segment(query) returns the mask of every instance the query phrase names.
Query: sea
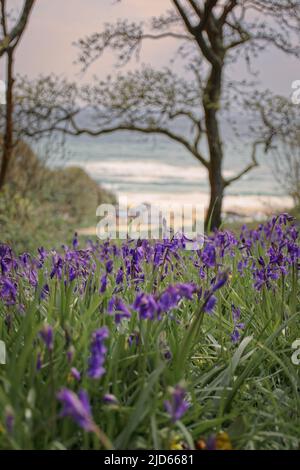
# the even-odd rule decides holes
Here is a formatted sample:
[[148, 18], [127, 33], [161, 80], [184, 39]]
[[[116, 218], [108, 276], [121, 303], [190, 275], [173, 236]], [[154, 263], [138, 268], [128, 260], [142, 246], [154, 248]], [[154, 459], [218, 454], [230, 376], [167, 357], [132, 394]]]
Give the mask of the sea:
[[[208, 203], [209, 189], [207, 171], [183, 146], [161, 135], [144, 135], [126, 132], [119, 132], [113, 134], [97, 137], [80, 136], [75, 138], [71, 137], [66, 140], [66, 156], [64, 160], [64, 165], [71, 166], [80, 166], [103, 187], [113, 192], [118, 197], [127, 197], [130, 205], [137, 204], [159, 204], [166, 203], [171, 201], [178, 204], [196, 204], [200, 202], [206, 207]], [[224, 214], [231, 219], [238, 218], [262, 218], [267, 214], [291, 208], [292, 202], [277, 180], [274, 163], [271, 155], [260, 151], [258, 155], [259, 166], [228, 187], [225, 194], [224, 203]], [[225, 152], [224, 165], [223, 169], [225, 177], [231, 177], [243, 169], [251, 160], [251, 149], [249, 145], [232, 141], [224, 144]]]

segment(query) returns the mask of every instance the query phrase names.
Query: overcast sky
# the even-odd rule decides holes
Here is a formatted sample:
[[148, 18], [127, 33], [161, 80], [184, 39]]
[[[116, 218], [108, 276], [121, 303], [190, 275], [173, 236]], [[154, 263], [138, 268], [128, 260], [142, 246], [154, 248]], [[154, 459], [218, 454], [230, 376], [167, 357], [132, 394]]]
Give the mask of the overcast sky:
[[[140, 20], [166, 11], [172, 4], [171, 0], [122, 0], [121, 4], [113, 0], [37, 0], [27, 29], [17, 53], [16, 64], [17, 72], [33, 78], [40, 74], [54, 73], [67, 76], [72, 79], [83, 80], [79, 75], [79, 66], [74, 64], [76, 57], [76, 49], [72, 43], [78, 39], [92, 32], [100, 31], [104, 22], [110, 22], [122, 18]], [[268, 50], [255, 64], [254, 69], [259, 70], [263, 87], [282, 94], [289, 95], [292, 81], [300, 78], [300, 63], [274, 50]], [[156, 67], [169, 64], [169, 59], [176, 47], [176, 43], [173, 39], [160, 42], [149, 42], [145, 43], [140, 61], [144, 63], [150, 63]], [[107, 53], [95, 64], [83, 79], [88, 79], [90, 75], [98, 74], [103, 77], [110, 73], [114, 73], [114, 59], [111, 54]], [[240, 62], [233, 73], [239, 78], [243, 73], [244, 67]], [[20, 0], [9, 0], [10, 5], [20, 5]], [[137, 67], [137, 63], [132, 62], [131, 67]]]

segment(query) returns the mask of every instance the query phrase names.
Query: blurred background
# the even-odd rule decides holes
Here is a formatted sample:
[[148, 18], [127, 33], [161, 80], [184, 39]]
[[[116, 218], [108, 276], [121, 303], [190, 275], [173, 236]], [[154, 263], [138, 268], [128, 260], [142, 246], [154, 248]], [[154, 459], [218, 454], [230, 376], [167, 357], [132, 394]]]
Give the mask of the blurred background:
[[[1, 167], [0, 190], [0, 240], [14, 245], [16, 250], [31, 250], [40, 245], [51, 246], [69, 242], [75, 230], [91, 237], [95, 232], [97, 206], [104, 202], [116, 202], [118, 197], [126, 195], [131, 205], [143, 203], [159, 205], [171, 200], [179, 205], [202, 203], [206, 209], [207, 228], [222, 226], [233, 228], [238, 224], [255, 222], [283, 210], [297, 214], [300, 196], [299, 104], [292, 100], [292, 84], [300, 78], [299, 55], [299, 6], [293, 9], [288, 1], [275, 8], [271, 2], [190, 1], [154, 0], [84, 0], [45, 0], [41, 1], [1, 0], [0, 78], [6, 85], [6, 104], [1, 104], [0, 151]], [[218, 66], [199, 44], [201, 37], [222, 64]], [[223, 27], [221, 47], [217, 23], [227, 9]], [[210, 18], [201, 30], [197, 9]], [[214, 74], [219, 66], [222, 76], [218, 89]]]

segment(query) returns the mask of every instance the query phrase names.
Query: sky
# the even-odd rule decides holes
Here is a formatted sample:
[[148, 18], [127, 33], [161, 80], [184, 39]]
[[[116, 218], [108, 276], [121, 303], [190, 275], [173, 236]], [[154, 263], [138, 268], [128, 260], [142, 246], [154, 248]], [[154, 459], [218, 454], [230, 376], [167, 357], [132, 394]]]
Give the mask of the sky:
[[[27, 29], [17, 52], [16, 61], [16, 69], [18, 73], [34, 78], [40, 74], [46, 74], [53, 73], [65, 76], [75, 81], [87, 80], [94, 75], [104, 76], [116, 72], [114, 58], [111, 54], [107, 53], [97, 61], [83, 77], [80, 73], [80, 67], [74, 63], [76, 59], [76, 48], [73, 44], [77, 39], [83, 37], [92, 32], [100, 31], [105, 22], [113, 22], [124, 17], [133, 20], [142, 20], [151, 16], [163, 13], [172, 6], [171, 0], [123, 0], [119, 3], [114, 0], [37, 0]], [[300, 66], [299, 62], [273, 50], [266, 52], [254, 63], [254, 69], [260, 72], [261, 85], [277, 93], [289, 95], [291, 91], [291, 83], [295, 80], [300, 79]], [[154, 42], [148, 41], [143, 47], [140, 62], [150, 64], [156, 67], [167, 66], [177, 43], [173, 39], [160, 42]], [[233, 70], [234, 77], [239, 78], [243, 76], [245, 69], [243, 63], [238, 63]], [[21, 5], [21, 0], [8, 0], [12, 7]], [[133, 68], [139, 67], [134, 60], [129, 67]], [[2, 66], [1, 74], [3, 78], [3, 66]]]

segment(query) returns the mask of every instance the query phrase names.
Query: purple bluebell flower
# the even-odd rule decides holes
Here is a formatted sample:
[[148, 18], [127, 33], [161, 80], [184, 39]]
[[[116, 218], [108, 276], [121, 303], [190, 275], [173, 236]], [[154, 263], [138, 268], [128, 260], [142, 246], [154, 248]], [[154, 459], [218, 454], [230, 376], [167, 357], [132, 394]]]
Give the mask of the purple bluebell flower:
[[69, 271], [69, 281], [71, 282], [76, 279], [77, 275], [76, 269], [72, 266], [70, 266]]
[[172, 358], [172, 354], [170, 350], [168, 349], [166, 349], [163, 354], [165, 359], [168, 361], [170, 361]]
[[77, 249], [77, 248], [79, 244], [78, 239], [78, 235], [75, 231], [74, 237], [72, 243], [72, 247], [73, 245], [74, 250]]
[[96, 427], [92, 417], [88, 396], [86, 392], [82, 390], [77, 395], [72, 391], [68, 389], [64, 388], [56, 395], [58, 399], [62, 404], [62, 410], [60, 414], [61, 417], [69, 417], [79, 426], [87, 432], [94, 432]]
[[26, 275], [28, 276], [26, 276], [29, 282], [33, 287], [37, 287], [38, 282], [37, 277], [37, 271], [36, 271], [33, 269], [28, 269]]
[[120, 268], [117, 273], [116, 278], [116, 284], [118, 285], [123, 283], [124, 273], [123, 267], [120, 267]]
[[231, 336], [231, 340], [233, 343], [237, 343], [240, 340], [241, 332], [245, 327], [245, 324], [240, 322], [239, 322], [241, 314], [240, 308], [236, 307], [232, 304], [232, 316], [234, 324], [234, 328], [232, 333]]
[[189, 299], [187, 300], [192, 300], [194, 293], [198, 290], [194, 284], [184, 284], [183, 283], [170, 286], [160, 295], [158, 302], [161, 311], [166, 312], [172, 308], [176, 307], [180, 301], [184, 298]]
[[13, 411], [11, 408], [12, 407], [7, 406], [5, 410], [5, 424], [6, 430], [8, 434], [12, 435], [14, 430], [15, 418]]
[[131, 333], [128, 338], [128, 344], [130, 348], [134, 343], [136, 347], [137, 346], [138, 346], [140, 342], [140, 334], [137, 332], [133, 332], [135, 333]]
[[232, 343], [236, 343], [239, 342], [240, 338], [240, 334], [239, 330], [235, 327], [231, 335], [231, 339]]
[[100, 379], [105, 372], [105, 368], [103, 366], [105, 360], [107, 349], [104, 343], [105, 339], [107, 339], [109, 335], [109, 329], [105, 326], [93, 332], [92, 338], [91, 349], [91, 353], [89, 361], [88, 376], [94, 379]]
[[165, 249], [164, 245], [160, 243], [157, 243], [155, 249], [154, 258], [153, 260], [154, 266], [158, 266], [162, 263], [163, 257], [163, 256]]
[[46, 299], [50, 292], [49, 285], [47, 284], [45, 284], [42, 289], [41, 292], [41, 299], [44, 300]]
[[70, 371], [71, 376], [77, 381], [79, 382], [81, 379], [81, 375], [79, 371], [74, 367], [72, 367]]
[[295, 217], [294, 217], [287, 213], [282, 213], [278, 218], [278, 223], [282, 225], [287, 225], [288, 222], [291, 222], [295, 220]]
[[38, 247], [39, 259], [40, 263], [43, 264], [46, 258], [48, 253], [47, 252], [44, 248], [45, 247], [40, 247], [39, 249]]
[[49, 351], [52, 351], [54, 346], [53, 329], [50, 325], [44, 325], [41, 331], [40, 330], [40, 335], [46, 346]]
[[228, 273], [226, 272], [222, 272], [224, 273], [219, 273], [216, 280], [215, 284], [213, 286], [212, 291], [215, 292], [223, 287], [226, 283], [228, 279]]
[[112, 297], [109, 303], [108, 308], [108, 312], [111, 314], [115, 314], [115, 321], [118, 325], [123, 319], [128, 319], [131, 317], [131, 313], [127, 307], [121, 299], [117, 297]]
[[113, 270], [113, 262], [114, 261], [111, 260], [107, 261], [105, 266], [107, 274], [110, 274]]
[[16, 303], [17, 295], [17, 284], [6, 277], [4, 277], [0, 282], [0, 297], [4, 302], [7, 305], [13, 305]]
[[232, 303], [232, 317], [235, 324], [240, 318], [241, 314], [240, 308], [239, 307], [235, 307], [234, 303], [233, 305]]
[[42, 366], [42, 356], [40, 352], [39, 351], [37, 355], [36, 366], [36, 370], [39, 372], [41, 370]]
[[205, 266], [210, 267], [215, 267], [216, 263], [216, 253], [215, 248], [212, 243], [207, 243], [204, 248], [203, 251], [202, 256], [202, 260]]
[[167, 312], [176, 307], [183, 298], [190, 300], [192, 300], [193, 296], [197, 291], [195, 284], [187, 284], [180, 283], [170, 286], [158, 296], [150, 295], [152, 294], [140, 293], [136, 298], [133, 307], [139, 314], [140, 318], [145, 319], [160, 319], [163, 312]]
[[166, 410], [170, 416], [173, 423], [181, 419], [188, 409], [189, 408], [189, 404], [186, 399], [187, 394], [185, 389], [181, 385], [176, 385], [172, 391], [170, 400], [165, 400], [164, 405]]
[[26, 267], [29, 262], [31, 257], [30, 258], [30, 254], [25, 252], [21, 256], [20, 254], [20, 259], [24, 266]]
[[204, 270], [202, 266], [200, 266], [199, 271], [199, 275], [200, 279], [205, 279], [206, 275]]
[[152, 320], [155, 319], [160, 312], [160, 308], [156, 300], [153, 295], [144, 293], [140, 293], [136, 298], [133, 305], [133, 308], [138, 312], [141, 319], [148, 319]]
[[50, 278], [52, 279], [52, 278], [56, 277], [59, 279], [61, 279], [62, 275], [63, 263], [63, 259], [56, 253], [55, 253], [52, 260], [52, 270], [50, 274]]
[[185, 283], [181, 283], [175, 285], [176, 288], [180, 297], [182, 298], [186, 298], [187, 299], [192, 300], [194, 294], [197, 290], [196, 286], [192, 282], [192, 284]]
[[215, 435], [211, 435], [207, 438], [206, 445], [206, 449], [209, 450], [217, 450], [217, 442], [216, 437]]
[[211, 314], [212, 313], [217, 301], [217, 298], [213, 295], [209, 295], [209, 296], [205, 302], [204, 305], [203, 310], [204, 308], [204, 312]]
[[100, 293], [104, 293], [106, 291], [107, 285], [107, 276], [106, 274], [102, 276], [101, 279]]
[[248, 259], [246, 258], [244, 259], [239, 261], [237, 267], [237, 269], [241, 277], [244, 275], [244, 270], [247, 268], [248, 264]]
[[0, 244], [0, 263], [2, 275], [5, 275], [9, 273], [12, 269], [14, 265], [13, 255], [12, 251], [10, 247], [6, 245]]
[[119, 403], [117, 398], [112, 394], [108, 393], [106, 393], [103, 397], [103, 401], [105, 404], [112, 405], [117, 405]]

